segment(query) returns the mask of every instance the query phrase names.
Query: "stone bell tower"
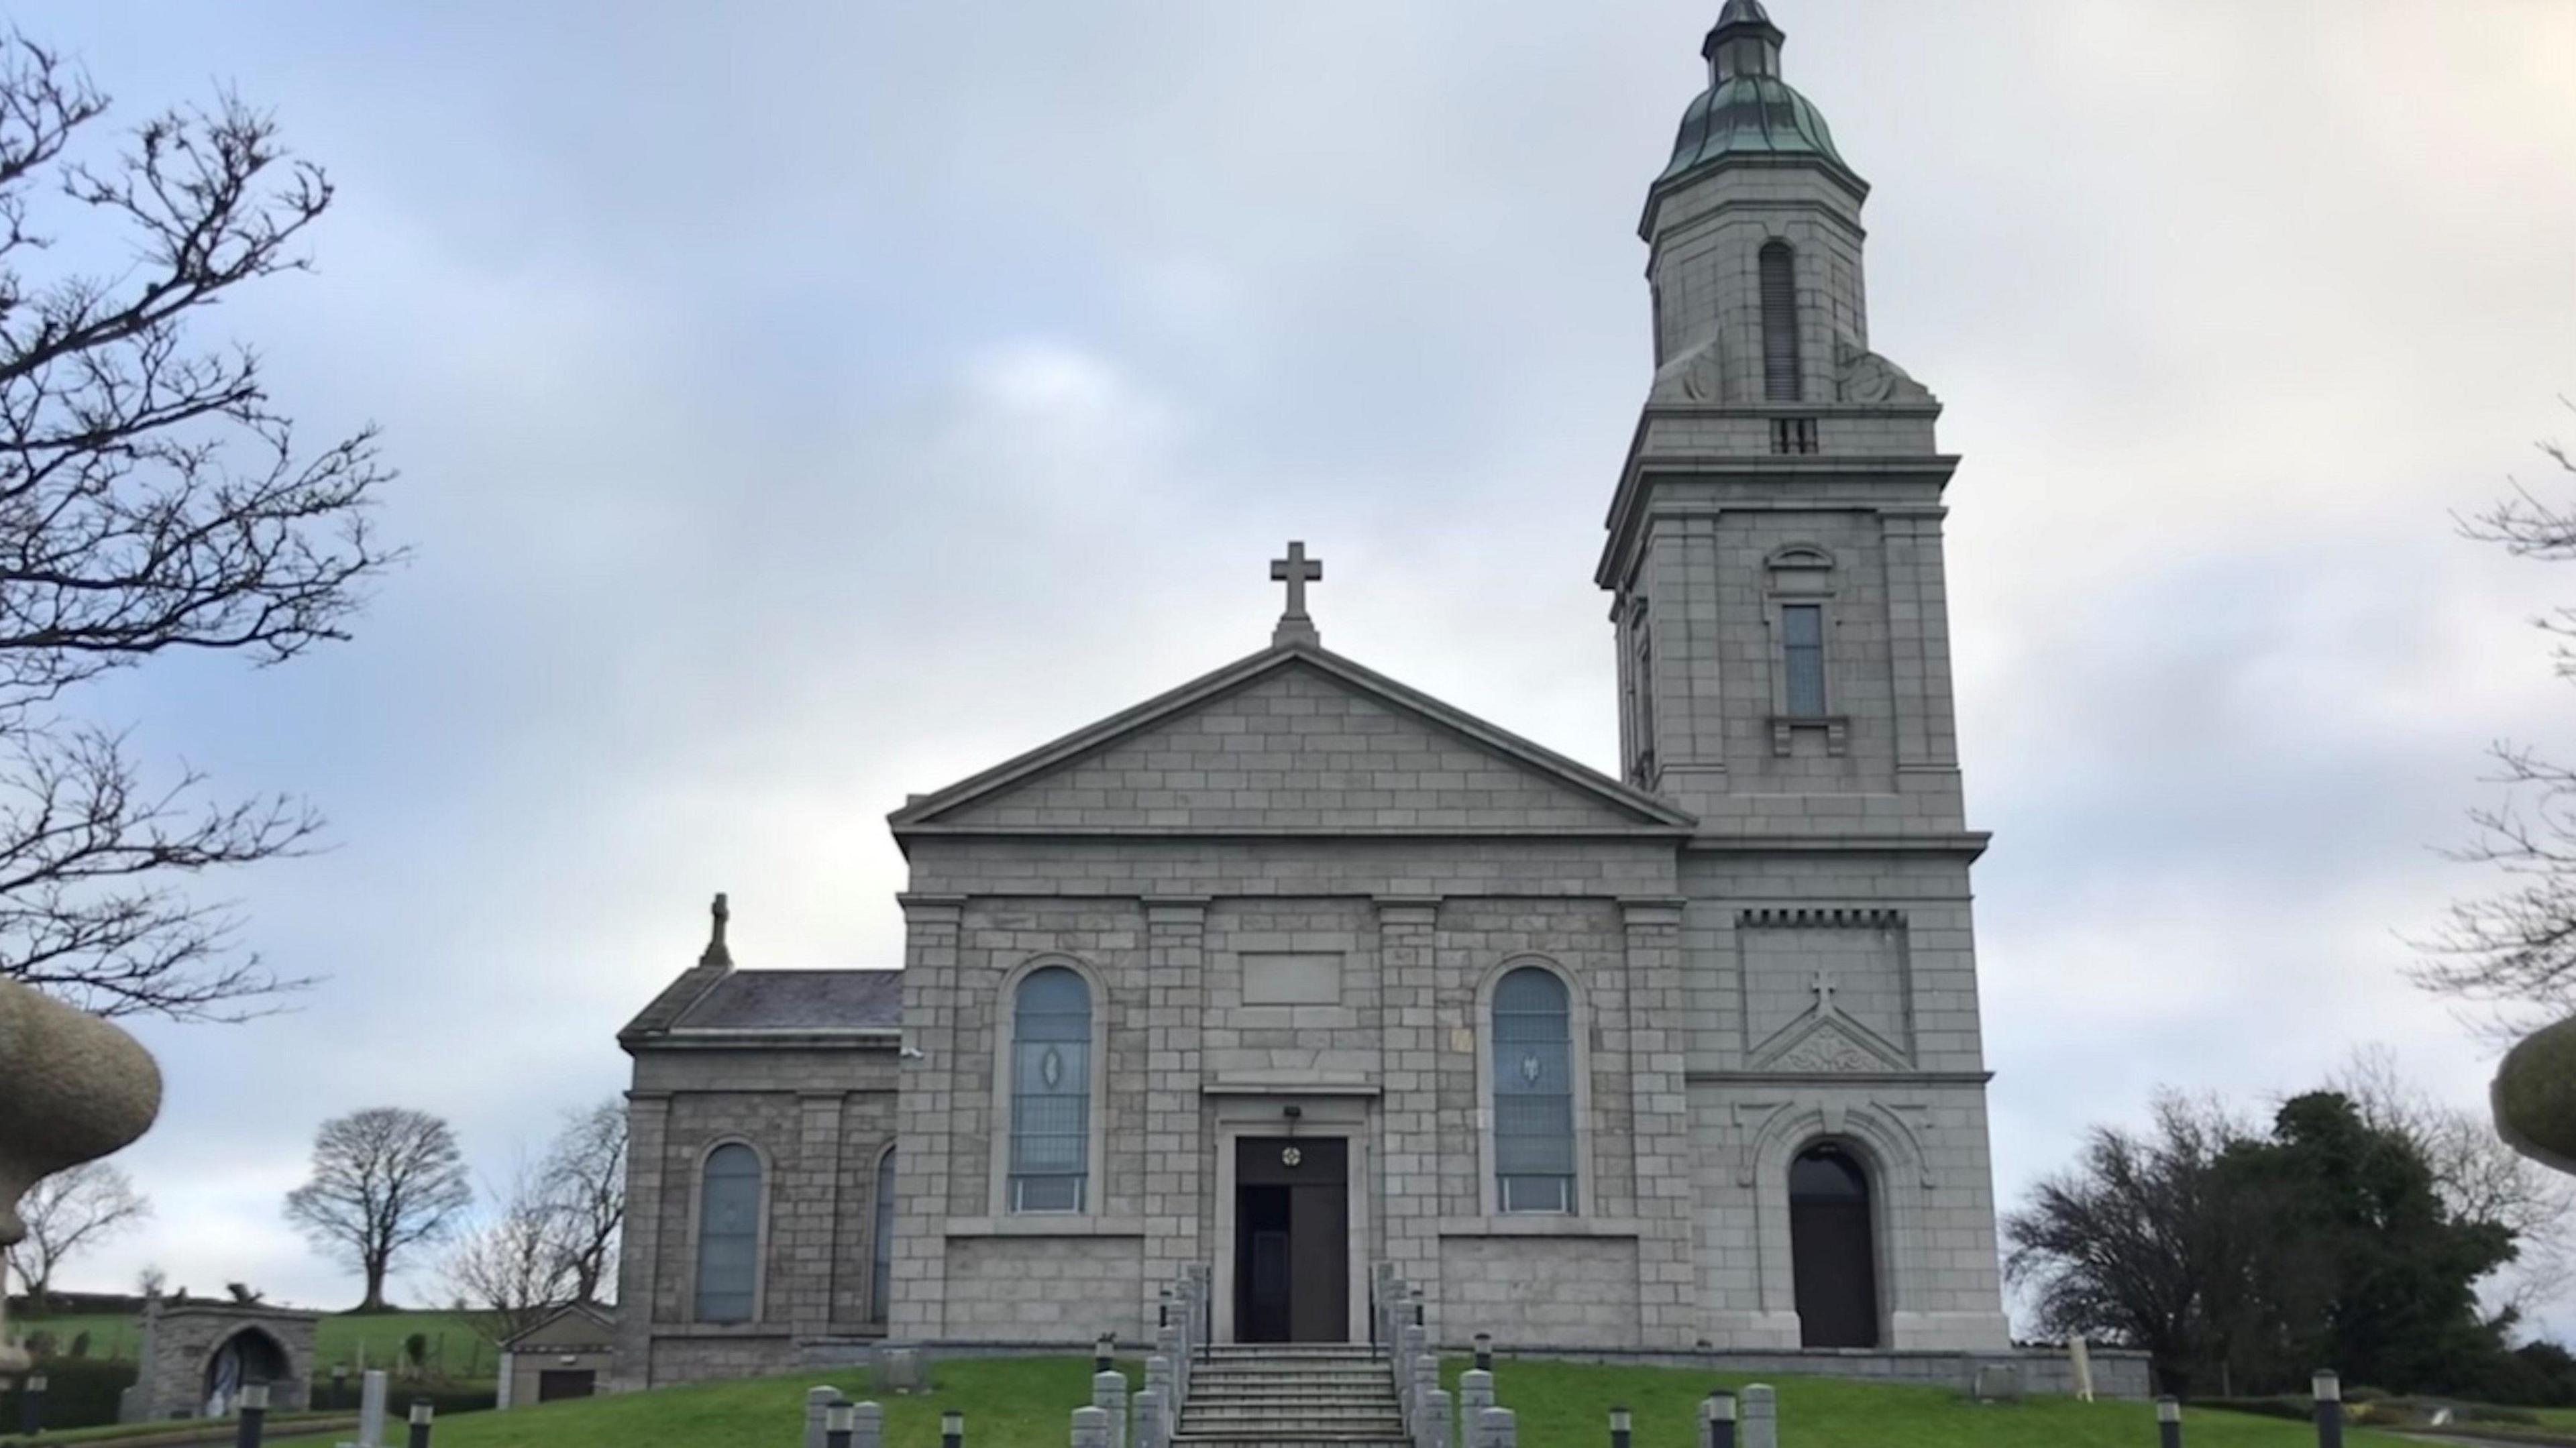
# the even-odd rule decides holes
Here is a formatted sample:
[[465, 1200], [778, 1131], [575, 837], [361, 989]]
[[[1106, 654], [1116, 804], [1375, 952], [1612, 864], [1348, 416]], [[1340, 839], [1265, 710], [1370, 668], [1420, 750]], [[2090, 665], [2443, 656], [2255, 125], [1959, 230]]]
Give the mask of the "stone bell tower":
[[1709, 82], [1685, 112], [1670, 163], [1649, 189], [1644, 215], [1657, 368], [1614, 503], [1597, 582], [1614, 594], [1622, 693], [1623, 771], [1629, 782], [1673, 798], [1722, 834], [1956, 832], [1961, 826], [1941, 561], [1941, 493], [1956, 462], [1935, 450], [1933, 395], [1868, 347], [1861, 208], [1870, 188], [1842, 158], [1821, 112], [1782, 78], [1783, 33], [1757, 0], [1729, 0], [1705, 44]]

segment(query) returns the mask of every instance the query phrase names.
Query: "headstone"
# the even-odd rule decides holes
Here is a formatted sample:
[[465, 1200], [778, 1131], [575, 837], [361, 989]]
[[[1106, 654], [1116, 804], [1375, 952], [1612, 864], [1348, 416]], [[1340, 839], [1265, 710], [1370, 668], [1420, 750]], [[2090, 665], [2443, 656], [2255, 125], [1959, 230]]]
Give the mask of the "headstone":
[[1497, 1407], [1486, 1409], [1480, 1416], [1480, 1448], [1516, 1448], [1516, 1418], [1512, 1410]]
[[2022, 1400], [2023, 1390], [2019, 1368], [2009, 1364], [1987, 1363], [1976, 1366], [1972, 1387], [1974, 1401], [1993, 1403], [2017, 1403]]
[[891, 1348], [882, 1353], [879, 1372], [880, 1386], [887, 1391], [901, 1393], [917, 1392], [923, 1387], [921, 1362], [918, 1350], [910, 1348]]
[[1138, 1448], [1163, 1448], [1166, 1438], [1164, 1426], [1166, 1400], [1164, 1390], [1157, 1386], [1147, 1386], [1136, 1395], [1135, 1441]]
[[358, 1448], [383, 1448], [383, 1435], [386, 1412], [387, 1374], [383, 1369], [370, 1369], [363, 1374], [358, 1429]]
[[1125, 1374], [1115, 1371], [1097, 1373], [1093, 1380], [1093, 1405], [1109, 1415], [1110, 1429], [1110, 1448], [1126, 1448], [1129, 1428], [1127, 1407], [1128, 1383]]
[[805, 1403], [804, 1448], [826, 1448], [826, 1410], [833, 1404], [844, 1400], [842, 1393], [833, 1386], [817, 1386], [809, 1389]]
[[883, 1409], [873, 1401], [864, 1401], [855, 1405], [853, 1419], [852, 1448], [881, 1448], [883, 1429]]
[[2092, 1402], [2096, 1397], [2087, 1341], [2080, 1335], [2071, 1339], [2068, 1345], [2075, 1381], [2076, 1396], [2079, 1401]]
[[1471, 1426], [1477, 1423], [1483, 1410], [1494, 1405], [1494, 1376], [1491, 1372], [1468, 1370], [1460, 1375], [1458, 1399], [1464, 1421]]
[[1076, 1408], [1071, 1415], [1070, 1448], [1111, 1448], [1109, 1415], [1098, 1407]]
[[1739, 1438], [1740, 1448], [1778, 1448], [1776, 1403], [1774, 1389], [1766, 1384], [1754, 1384], [1746, 1387], [1739, 1400], [1740, 1409]]
[[1434, 1387], [1426, 1393], [1426, 1432], [1422, 1437], [1423, 1448], [1449, 1448], [1452, 1402], [1450, 1394], [1445, 1390]]

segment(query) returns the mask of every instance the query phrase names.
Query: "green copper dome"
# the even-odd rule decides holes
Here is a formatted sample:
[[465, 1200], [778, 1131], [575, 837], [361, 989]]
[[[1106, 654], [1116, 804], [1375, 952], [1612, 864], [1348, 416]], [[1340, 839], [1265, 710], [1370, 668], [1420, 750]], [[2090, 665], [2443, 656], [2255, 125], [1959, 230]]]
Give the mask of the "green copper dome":
[[1757, 0], [1729, 0], [1702, 49], [1711, 66], [1711, 86], [1694, 99], [1682, 119], [1671, 162], [1654, 184], [1661, 189], [1724, 157], [1755, 154], [1816, 157], [1849, 174], [1835, 147], [1829, 127], [1816, 107], [1780, 78], [1779, 53], [1784, 36]]

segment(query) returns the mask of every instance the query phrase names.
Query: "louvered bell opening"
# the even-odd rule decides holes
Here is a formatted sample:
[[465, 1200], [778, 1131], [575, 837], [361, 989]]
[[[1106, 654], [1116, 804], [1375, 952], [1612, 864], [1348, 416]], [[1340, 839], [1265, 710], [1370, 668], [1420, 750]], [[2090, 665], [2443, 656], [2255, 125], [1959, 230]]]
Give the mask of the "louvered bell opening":
[[1759, 275], [1766, 401], [1801, 401], [1795, 270], [1793, 254], [1787, 245], [1776, 241], [1766, 245], [1759, 254]]

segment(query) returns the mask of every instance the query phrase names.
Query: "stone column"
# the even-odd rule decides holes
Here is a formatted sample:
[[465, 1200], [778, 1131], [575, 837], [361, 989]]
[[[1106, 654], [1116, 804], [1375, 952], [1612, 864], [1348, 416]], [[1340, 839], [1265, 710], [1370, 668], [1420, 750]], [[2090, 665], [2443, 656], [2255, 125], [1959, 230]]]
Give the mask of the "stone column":
[[619, 1267], [619, 1309], [614, 1316], [611, 1382], [618, 1391], [630, 1391], [650, 1387], [652, 1324], [675, 1316], [678, 1308], [671, 1298], [680, 1284], [660, 1281], [664, 1241], [663, 1203], [668, 1152], [669, 1092], [628, 1092], [627, 1097], [628, 1133], [627, 1189]]
[[1202, 896], [1146, 899], [1147, 949], [1145, 1028], [1147, 1043], [1143, 1198], [1141, 1208], [1145, 1228], [1142, 1321], [1153, 1325], [1164, 1289], [1188, 1266], [1203, 1260], [1202, 1224], [1216, 1176], [1203, 1124], [1201, 1027], [1204, 1006], [1206, 901]]
[[1682, 900], [1622, 900], [1626, 964], [1626, 1009], [1638, 1250], [1638, 1291], [1641, 1343], [1648, 1348], [1687, 1349], [1701, 1336], [1696, 1309], [1691, 1123], [1685, 1075], [1687, 1003], [1680, 947]]
[[1129, 1419], [1127, 1406], [1128, 1382], [1123, 1373], [1112, 1371], [1094, 1375], [1092, 1405], [1108, 1415], [1110, 1430], [1109, 1448], [1128, 1448]]
[[[1441, 1307], [1437, 1190], [1423, 1189], [1438, 1180], [1443, 1147], [1438, 1120], [1438, 1058], [1441, 1047], [1437, 1003], [1437, 901], [1429, 899], [1382, 898], [1377, 901], [1378, 946], [1381, 981], [1382, 1094], [1380, 1112], [1383, 1143], [1371, 1192], [1382, 1206], [1387, 1234], [1382, 1252], [1399, 1276], [1423, 1294], [1435, 1342]], [[1396, 1182], [1410, 1184], [1405, 1191], [1388, 1190]]]
[[954, 1163], [952, 1118], [956, 1097], [966, 1084], [956, 1078], [961, 1031], [958, 980], [963, 897], [908, 894], [899, 897], [907, 922], [904, 980], [904, 1037], [912, 1052], [902, 1061], [898, 1132], [902, 1155], [898, 1171], [889, 1333], [891, 1339], [918, 1341], [938, 1338], [945, 1331], [945, 1224]]

